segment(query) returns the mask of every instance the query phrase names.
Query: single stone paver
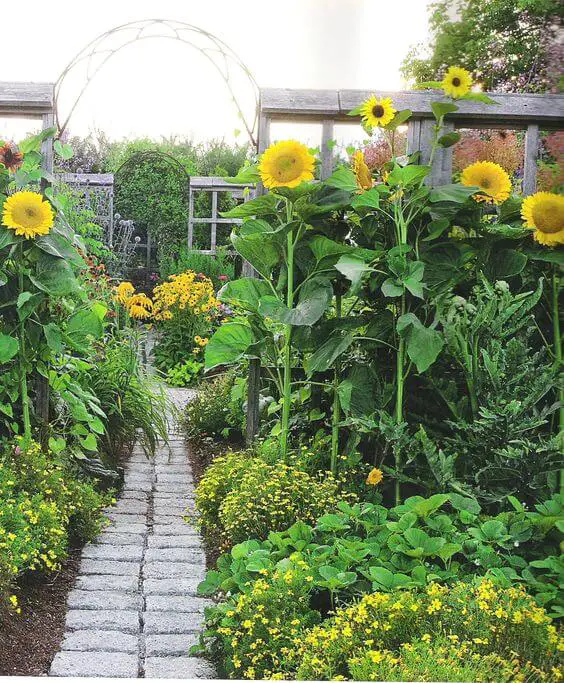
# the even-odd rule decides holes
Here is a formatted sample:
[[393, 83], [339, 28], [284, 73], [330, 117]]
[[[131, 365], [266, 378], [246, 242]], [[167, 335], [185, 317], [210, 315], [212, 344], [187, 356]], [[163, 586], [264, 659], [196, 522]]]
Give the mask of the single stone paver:
[[[206, 660], [189, 656], [189, 649], [196, 643], [204, 622], [203, 609], [212, 602], [196, 594], [198, 586], [205, 576], [205, 557], [200, 536], [189, 516], [194, 512], [194, 483], [183, 437], [172, 428], [169, 443], [159, 446], [154, 458], [148, 458], [137, 444], [124, 468], [124, 487], [115, 504], [106, 511], [109, 522], [95, 542], [84, 547], [76, 583], [67, 600], [68, 608], [64, 638], [51, 666], [50, 676], [85, 677], [112, 677], [213, 678], [216, 673]], [[170, 390], [174, 404], [183, 405], [194, 392], [183, 390]]]
[[57, 653], [51, 666], [50, 676], [63, 677], [102, 677], [133, 678], [138, 676], [139, 664], [137, 654], [105, 651], [95, 652], [90, 651], [86, 652], [65, 651]]
[[186, 680], [202, 678], [215, 678], [215, 672], [210, 664], [203, 659], [192, 657], [147, 657], [145, 664], [145, 677], [149, 678], [182, 679]]
[[[137, 635], [133, 635], [117, 631], [93, 630], [78, 630], [80, 631], [67, 632], [61, 646], [61, 650], [84, 651], [110, 651], [132, 653], [137, 654], [139, 640]], [[161, 652], [154, 652], [154, 654], [167, 654], [163, 647]]]

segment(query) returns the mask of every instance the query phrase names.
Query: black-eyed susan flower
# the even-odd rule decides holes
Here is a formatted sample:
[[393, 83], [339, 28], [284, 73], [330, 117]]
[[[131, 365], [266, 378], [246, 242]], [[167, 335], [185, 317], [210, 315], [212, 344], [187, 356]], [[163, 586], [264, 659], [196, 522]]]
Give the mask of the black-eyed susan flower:
[[369, 128], [380, 127], [384, 127], [390, 123], [394, 118], [396, 112], [391, 98], [377, 98], [373, 95], [361, 104], [360, 111], [361, 117], [365, 125]]
[[498, 164], [487, 161], [480, 161], [467, 166], [463, 171], [461, 177], [461, 183], [466, 186], [476, 186], [481, 190], [473, 196], [476, 200], [498, 204], [502, 203], [509, 198], [511, 190], [511, 181], [507, 172]]
[[152, 314], [153, 303], [149, 297], [143, 293], [139, 293], [132, 296], [128, 299], [126, 304], [128, 313], [132, 318], [142, 320], [150, 318]]
[[41, 194], [29, 191], [20, 191], [8, 197], [3, 204], [2, 225], [15, 231], [15, 235], [22, 235], [28, 238], [32, 239], [39, 235], [47, 235], [54, 223], [54, 212], [49, 202], [43, 199]]
[[16, 146], [12, 143], [7, 143], [0, 147], [0, 164], [4, 166], [9, 171], [14, 172], [19, 168], [20, 168], [23, 162], [23, 153], [19, 152]]
[[370, 169], [369, 168], [365, 161], [364, 154], [360, 149], [354, 153], [352, 160], [352, 168], [355, 175], [358, 186], [361, 190], [367, 190], [373, 187], [373, 181]]
[[564, 244], [564, 196], [548, 192], [538, 192], [524, 199], [521, 209], [521, 215], [527, 228], [534, 230], [534, 239], [540, 243], [552, 247]]
[[382, 482], [383, 478], [383, 474], [381, 470], [375, 467], [371, 470], [366, 479], [366, 483], [370, 485], [375, 486]]
[[450, 66], [441, 83], [441, 85], [445, 94], [455, 99], [462, 97], [468, 93], [472, 85], [472, 79], [470, 73], [465, 69], [460, 67]]
[[115, 292], [115, 300], [124, 305], [126, 304], [130, 297], [134, 294], [135, 290], [131, 282], [127, 281], [123, 281], [116, 287]]
[[315, 157], [311, 154], [306, 146], [294, 140], [288, 140], [273, 144], [262, 155], [259, 166], [259, 172], [264, 186], [268, 188], [283, 187], [295, 187], [304, 182], [314, 179]]

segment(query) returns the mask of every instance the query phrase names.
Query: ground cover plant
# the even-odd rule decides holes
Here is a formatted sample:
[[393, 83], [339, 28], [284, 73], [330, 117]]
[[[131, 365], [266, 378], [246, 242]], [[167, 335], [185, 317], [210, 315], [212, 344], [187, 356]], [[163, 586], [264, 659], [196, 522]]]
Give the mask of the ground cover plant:
[[[541, 191], [521, 198], [514, 172], [485, 156], [473, 160], [466, 147], [451, 185], [429, 186], [430, 167], [437, 150], [458, 145], [462, 134], [444, 131], [445, 117], [457, 111], [459, 100], [476, 100], [496, 108], [489, 95], [473, 90], [470, 72], [455, 66], [445, 69], [442, 79], [418, 86], [436, 92], [431, 162], [423, 165], [419, 153], [401, 154], [398, 129], [412, 116], [410, 111], [397, 111], [392, 100], [374, 95], [354, 110], [368, 135], [378, 131], [373, 145], [357, 150], [324, 181], [315, 182], [315, 154], [297, 141], [278, 142], [236, 176], [238, 182], [261, 181], [268, 192], [224, 214], [243, 221], [232, 233], [232, 246], [259, 274], [226, 282], [216, 295], [234, 314], [214, 331], [205, 348], [205, 369], [245, 375], [250, 360], [261, 360], [261, 435], [249, 449], [220, 456], [204, 472], [195, 495], [204, 534], [224, 551], [198, 589], [218, 603], [206, 611], [207, 629], [194, 652], [208, 652], [224, 675], [234, 678], [396, 680], [490, 680], [557, 680], [560, 669], [558, 619], [562, 617], [562, 477], [563, 398], [559, 300], [564, 232], [564, 199], [556, 192]], [[198, 404], [186, 410], [189, 433], [197, 438], [207, 427]], [[300, 495], [298, 483], [308, 476], [313, 483]], [[334, 483], [337, 495], [319, 494]], [[323, 511], [314, 510], [318, 500], [329, 501]]]

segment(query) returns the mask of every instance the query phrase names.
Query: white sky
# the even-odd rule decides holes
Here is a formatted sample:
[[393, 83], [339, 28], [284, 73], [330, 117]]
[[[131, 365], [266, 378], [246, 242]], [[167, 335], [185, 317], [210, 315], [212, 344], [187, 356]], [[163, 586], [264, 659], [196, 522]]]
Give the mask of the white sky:
[[[158, 0], [3, 0], [2, 26], [15, 37], [1, 64], [0, 80], [55, 81], [65, 66], [90, 41], [107, 30], [130, 21], [160, 17], [187, 22], [211, 32], [230, 46], [248, 66], [261, 87], [330, 88], [402, 89], [399, 67], [411, 44], [427, 39], [427, 0], [382, 1], [378, 0]], [[145, 135], [156, 138], [170, 135], [187, 136], [199, 140], [214, 137], [233, 139], [234, 129], [243, 129], [221, 80], [196, 50], [172, 40], [157, 38], [134, 44], [111, 59], [91, 84], [73, 116], [69, 128], [72, 133], [85, 134], [95, 128], [105, 131], [112, 139]], [[62, 119], [83, 83], [82, 75], [68, 78], [60, 105]], [[18, 137], [32, 128], [29, 122], [0, 121], [0, 137]], [[252, 117], [253, 104], [244, 80], [233, 82], [243, 101], [245, 113]], [[288, 131], [277, 129], [273, 137], [284, 137]]]

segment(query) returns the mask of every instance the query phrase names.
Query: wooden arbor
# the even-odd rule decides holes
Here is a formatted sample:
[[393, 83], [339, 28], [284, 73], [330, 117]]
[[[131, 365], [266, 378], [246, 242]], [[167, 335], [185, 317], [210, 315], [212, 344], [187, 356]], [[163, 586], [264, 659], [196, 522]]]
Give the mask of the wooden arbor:
[[[535, 192], [540, 130], [562, 129], [564, 121], [564, 95], [548, 95], [493, 93], [492, 97], [499, 104], [488, 105], [478, 102], [464, 100], [457, 102], [459, 110], [446, 116], [443, 129], [445, 133], [460, 128], [500, 129], [525, 130], [523, 193], [527, 195]], [[328, 177], [333, 169], [332, 143], [336, 123], [358, 123], [358, 118], [349, 117], [348, 113], [369, 97], [373, 92], [362, 90], [326, 90], [260, 89], [259, 133], [258, 140], [259, 152], [263, 152], [271, 143], [271, 122], [321, 123], [321, 179]], [[379, 96], [391, 97], [397, 110], [410, 109], [413, 113], [408, 122], [408, 153], [421, 151], [421, 163], [429, 163], [435, 121], [430, 103], [437, 100], [437, 94], [427, 91], [377, 92]], [[260, 383], [260, 361], [254, 360], [250, 362], [247, 410], [247, 441], [251, 442], [258, 429], [258, 406]], [[437, 150], [429, 180], [434, 186], [450, 183], [452, 175], [452, 148]]]
[[[42, 121], [42, 129], [46, 130], [54, 125], [55, 116], [54, 111], [54, 83], [0, 82], [0, 117], [8, 117], [28, 119], [38, 119]], [[43, 165], [46, 170], [52, 171], [53, 162], [52, 140], [46, 140], [43, 145]]]

